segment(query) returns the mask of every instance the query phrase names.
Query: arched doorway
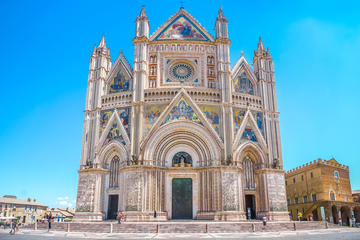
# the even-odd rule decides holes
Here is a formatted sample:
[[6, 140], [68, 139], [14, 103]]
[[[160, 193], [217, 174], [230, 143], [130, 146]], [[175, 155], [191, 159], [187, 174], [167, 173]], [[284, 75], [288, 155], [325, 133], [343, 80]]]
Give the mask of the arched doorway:
[[342, 225], [345, 226], [350, 226], [350, 217], [351, 219], [350, 213], [350, 209], [347, 207], [341, 207], [340, 212], [341, 210]]
[[332, 210], [333, 222], [334, 224], [338, 224], [338, 214], [336, 206], [332, 206]]

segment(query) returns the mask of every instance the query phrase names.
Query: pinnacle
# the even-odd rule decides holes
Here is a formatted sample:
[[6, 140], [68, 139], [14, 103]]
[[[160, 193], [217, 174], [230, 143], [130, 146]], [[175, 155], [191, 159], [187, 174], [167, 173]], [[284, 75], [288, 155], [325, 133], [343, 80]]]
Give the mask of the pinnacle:
[[227, 20], [223, 12], [222, 7], [221, 5], [218, 11], [217, 20], [223, 20], [227, 21]]
[[100, 42], [98, 48], [106, 48], [106, 46], [104, 34], [103, 34]]
[[261, 51], [265, 50], [265, 48], [262, 41], [261, 36], [259, 36], [259, 43], [258, 41], [257, 51], [261, 50]]
[[139, 18], [147, 18], [145, 10], [145, 6], [143, 5], [142, 4], [142, 8], [140, 13], [138, 17]]
[[96, 48], [97, 50], [96, 45], [95, 43], [94, 46], [92, 54], [93, 55], [97, 54], [96, 53]]

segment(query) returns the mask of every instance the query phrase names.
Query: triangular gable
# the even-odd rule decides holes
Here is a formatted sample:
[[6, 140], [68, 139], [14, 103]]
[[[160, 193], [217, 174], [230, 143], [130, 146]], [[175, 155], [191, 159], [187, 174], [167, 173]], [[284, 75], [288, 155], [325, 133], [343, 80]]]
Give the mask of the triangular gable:
[[203, 125], [197, 114], [192, 107], [188, 104], [186, 100], [182, 97], [173, 107], [163, 121], [163, 124], [179, 120], [186, 120], [190, 121]]
[[143, 146], [148, 140], [152, 134], [156, 130], [163, 125], [167, 124], [174, 121], [191, 121], [196, 123], [200, 126], [204, 126], [217, 140], [221, 147], [223, 145], [222, 141], [212, 126], [208, 121], [197, 105], [193, 101], [185, 89], [181, 89], [171, 102], [161, 114], [158, 119], [152, 127], [147, 135], [141, 145]]
[[263, 149], [267, 149], [266, 143], [259, 129], [258, 128], [254, 118], [251, 113], [249, 109], [245, 115], [245, 116], [237, 133], [235, 139], [234, 137], [233, 149], [235, 149], [241, 144], [245, 142], [250, 141], [259, 144]]
[[[128, 136], [130, 136], [129, 118], [130, 116], [130, 108], [120, 108], [116, 109], [117, 113], [120, 118], [122, 124]], [[101, 111], [100, 131], [100, 135], [104, 130], [108, 124], [108, 123], [113, 115], [113, 113], [115, 109], [107, 109]]]
[[180, 40], [201, 41], [214, 41], [212, 37], [193, 17], [185, 11], [186, 10], [181, 9], [161, 26], [150, 38], [151, 41], [172, 40]]
[[255, 82], [256, 82], [256, 78], [255, 74], [252, 69], [250, 65], [248, 63], [244, 56], [241, 56], [234, 66], [233, 67], [231, 71], [231, 74], [232, 78], [238, 76], [239, 72], [242, 69], [240, 68], [244, 68], [250, 76], [249, 77]]
[[131, 66], [130, 65], [126, 59], [122, 54], [122, 52], [120, 52], [120, 53], [114, 64], [112, 66], [109, 74], [106, 81], [107, 85], [107, 93], [115, 93], [119, 92], [128, 91], [131, 89], [131, 81], [133, 77], [132, 72]]
[[233, 91], [238, 92], [245, 92], [238, 89], [245, 84], [247, 83], [240, 83], [238, 78], [245, 74], [246, 77], [250, 80], [252, 87], [252, 91], [249, 89], [249, 85], [244, 87], [248, 89], [247, 90], [243, 89], [247, 93], [252, 95], [255, 94], [256, 88], [256, 79], [257, 79], [253, 71], [250, 66], [247, 62], [244, 56], [241, 56], [241, 57], [237, 62], [233, 68], [231, 72], [233, 83]]
[[122, 123], [124, 121], [120, 117], [117, 110], [115, 109], [108, 122], [106, 127], [103, 132], [100, 138], [99, 144], [99, 148], [107, 144], [112, 141], [118, 141], [123, 144], [128, 146], [130, 145], [130, 141], [125, 129]]

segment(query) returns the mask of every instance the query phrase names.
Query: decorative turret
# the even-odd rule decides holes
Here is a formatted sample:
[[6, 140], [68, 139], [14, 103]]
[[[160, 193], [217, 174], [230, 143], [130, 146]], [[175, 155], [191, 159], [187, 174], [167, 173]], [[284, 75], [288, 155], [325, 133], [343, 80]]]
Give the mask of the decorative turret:
[[98, 123], [96, 123], [100, 120], [97, 112], [101, 107], [101, 98], [104, 93], [103, 91], [106, 77], [111, 67], [111, 59], [109, 50], [106, 46], [104, 35], [103, 35], [100, 42], [98, 46], [94, 46], [92, 54], [90, 58], [88, 81], [85, 114], [83, 137], [82, 152], [81, 165], [83, 167], [87, 166], [87, 167], [91, 166], [95, 158], [95, 147], [97, 143], [98, 137], [96, 136]]
[[136, 20], [136, 38], [144, 38], [142, 37], [148, 38], [149, 36], [149, 23], [148, 19], [146, 15], [144, 6], [143, 5], [140, 13]]
[[220, 6], [215, 24], [215, 32], [217, 51], [217, 78], [220, 85], [222, 102], [227, 104], [223, 110], [223, 127], [224, 131], [221, 133], [224, 140], [225, 150], [222, 156], [223, 160], [222, 164], [228, 164], [228, 160], [232, 158], [232, 154], [233, 130], [233, 116], [231, 104], [232, 100], [232, 87], [231, 78], [230, 55], [229, 47], [230, 45], [230, 41], [228, 38], [228, 22], [224, 15], [221, 7]]
[[279, 163], [282, 169], [282, 157], [280, 136], [277, 103], [274, 74], [273, 61], [268, 48], [266, 50], [262, 41], [261, 37], [259, 37], [259, 42], [258, 42], [256, 51], [254, 51], [253, 63], [254, 69], [255, 74], [258, 80], [258, 87], [260, 94], [263, 100], [263, 105], [267, 115], [265, 118], [266, 123], [265, 126], [268, 126], [266, 130], [266, 140], [269, 144], [269, 166], [274, 166], [275, 163]]
[[223, 13], [222, 8], [223, 7], [220, 7], [215, 24], [215, 35], [216, 39], [228, 39], [228, 22], [226, 18]]

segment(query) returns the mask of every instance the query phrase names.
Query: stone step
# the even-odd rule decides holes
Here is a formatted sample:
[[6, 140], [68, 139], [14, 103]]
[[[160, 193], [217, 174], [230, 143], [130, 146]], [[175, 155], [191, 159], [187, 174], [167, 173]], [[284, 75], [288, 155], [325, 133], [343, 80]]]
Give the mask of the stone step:
[[[76, 222], [66, 223], [52, 222], [52, 230], [59, 231], [82, 232], [107, 233], [184, 233], [225, 233], [256, 232], [271, 232], [284, 231], [307, 230], [331, 228], [339, 227], [339, 225], [329, 223], [313, 221], [314, 222], [268, 222], [265, 226], [261, 221], [247, 222], [215, 222], [211, 221], [207, 222], [186, 221], [184, 222], [166, 222], [148, 223], [150, 222], [142, 223], [126, 223], [118, 224], [117, 222], [81, 223]], [[37, 223], [37, 229], [48, 229], [48, 222], [43, 223]], [[23, 227], [30, 229], [35, 229], [35, 224], [31, 224]]]

